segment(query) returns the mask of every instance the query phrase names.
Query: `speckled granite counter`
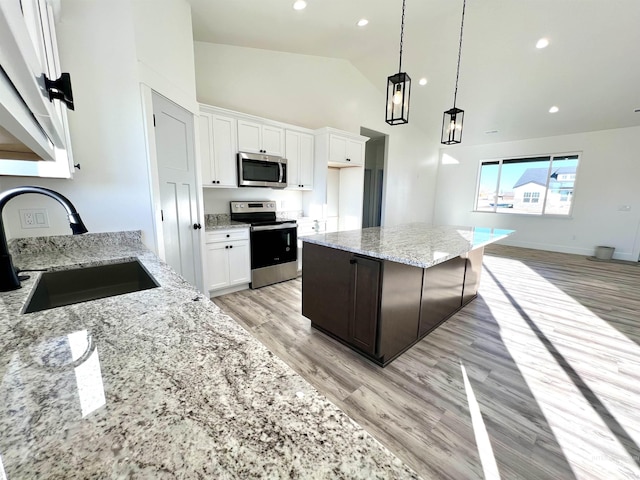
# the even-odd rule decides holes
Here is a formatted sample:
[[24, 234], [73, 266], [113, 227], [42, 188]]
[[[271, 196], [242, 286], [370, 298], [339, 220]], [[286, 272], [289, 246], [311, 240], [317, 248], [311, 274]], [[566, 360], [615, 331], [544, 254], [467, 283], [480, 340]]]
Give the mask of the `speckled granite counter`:
[[243, 222], [231, 221], [229, 214], [205, 214], [205, 231], [213, 231], [222, 229], [239, 228], [248, 228], [251, 226], [248, 224]]
[[96, 264], [137, 257], [160, 284], [159, 288], [24, 315], [20, 312], [40, 274], [34, 272], [20, 290], [0, 294], [0, 477], [10, 480], [40, 478], [213, 478], [218, 479], [279, 478], [417, 478], [415, 474], [224, 313], [142, 246], [139, 232], [60, 237], [12, 242], [15, 265], [27, 269]]
[[388, 227], [375, 227], [357, 230], [333, 232], [304, 237], [302, 241], [340, 249], [349, 252], [424, 268], [427, 268], [508, 236], [515, 231], [488, 228], [445, 226], [432, 226], [422, 222]]

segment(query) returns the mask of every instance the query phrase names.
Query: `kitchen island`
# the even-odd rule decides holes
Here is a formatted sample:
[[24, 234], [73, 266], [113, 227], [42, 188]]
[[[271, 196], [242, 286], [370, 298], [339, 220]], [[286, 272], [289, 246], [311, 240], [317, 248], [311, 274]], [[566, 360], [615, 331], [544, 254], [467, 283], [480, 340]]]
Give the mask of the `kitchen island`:
[[476, 297], [480, 279], [484, 246], [506, 237], [514, 231], [473, 227], [435, 226], [419, 223], [326, 233], [303, 238], [302, 312], [311, 321], [311, 325], [347, 345], [379, 365], [384, 367]]
[[149, 478], [204, 478], [227, 479], [270, 478], [348, 478], [375, 479], [417, 478], [416, 474], [199, 292], [142, 245], [140, 232], [113, 233], [12, 240], [10, 245], [15, 265], [23, 269], [62, 269], [137, 259], [159, 284], [157, 288], [30, 313], [22, 313], [42, 272], [29, 272], [20, 289], [0, 294], [0, 479]]

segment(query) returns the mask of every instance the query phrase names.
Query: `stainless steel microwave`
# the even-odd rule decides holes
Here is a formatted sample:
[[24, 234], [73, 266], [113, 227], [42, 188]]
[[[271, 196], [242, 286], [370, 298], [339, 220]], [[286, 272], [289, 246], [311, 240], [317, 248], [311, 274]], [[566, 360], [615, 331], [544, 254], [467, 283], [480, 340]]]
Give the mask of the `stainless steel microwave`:
[[287, 159], [278, 156], [243, 152], [238, 152], [238, 187], [260, 187], [283, 188], [287, 187]]

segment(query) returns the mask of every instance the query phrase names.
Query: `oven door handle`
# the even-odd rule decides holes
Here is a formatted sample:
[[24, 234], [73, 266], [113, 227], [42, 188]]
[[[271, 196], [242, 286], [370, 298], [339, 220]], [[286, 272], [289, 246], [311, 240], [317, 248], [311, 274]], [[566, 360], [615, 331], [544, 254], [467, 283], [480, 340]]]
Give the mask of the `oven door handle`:
[[252, 232], [259, 231], [278, 230], [283, 229], [296, 228], [297, 224], [295, 223], [287, 223], [283, 224], [276, 225], [256, 226], [252, 226], [251, 229]]

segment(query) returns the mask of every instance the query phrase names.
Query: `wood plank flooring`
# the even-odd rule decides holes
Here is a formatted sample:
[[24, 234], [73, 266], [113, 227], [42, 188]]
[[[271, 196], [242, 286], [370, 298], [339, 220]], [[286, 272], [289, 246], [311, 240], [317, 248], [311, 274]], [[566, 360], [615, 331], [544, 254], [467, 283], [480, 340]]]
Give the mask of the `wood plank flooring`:
[[[301, 315], [301, 279], [254, 290], [242, 291], [216, 298], [214, 302], [425, 479], [454, 479], [495, 478], [493, 466], [503, 479], [640, 479], [640, 266], [589, 261], [581, 256], [493, 245], [486, 248], [479, 297], [387, 367], [383, 369], [310, 327], [310, 322]], [[479, 410], [475, 423], [470, 412]]]

